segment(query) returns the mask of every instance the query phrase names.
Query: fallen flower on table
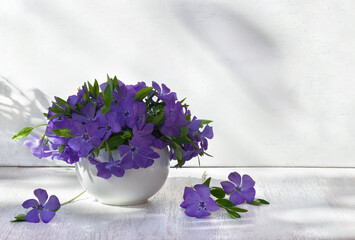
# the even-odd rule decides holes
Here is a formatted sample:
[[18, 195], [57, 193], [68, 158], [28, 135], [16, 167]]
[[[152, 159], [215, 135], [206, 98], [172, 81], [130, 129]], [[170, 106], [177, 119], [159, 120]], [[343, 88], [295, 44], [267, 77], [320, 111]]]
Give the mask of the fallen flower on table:
[[219, 209], [219, 207], [217, 203], [210, 197], [210, 188], [206, 185], [200, 184], [196, 184], [193, 188], [189, 187], [185, 187], [184, 196], [183, 195], [184, 201], [180, 204], [181, 207], [186, 209], [185, 214], [191, 217], [195, 217], [200, 218], [211, 215], [209, 211], [215, 211]]
[[77, 196], [70, 200], [64, 203], [60, 204], [58, 197], [54, 195], [51, 195], [48, 200], [48, 195], [46, 190], [39, 188], [34, 191], [34, 195], [37, 197], [38, 201], [34, 199], [29, 199], [23, 202], [22, 206], [26, 209], [33, 208], [25, 214], [18, 214], [12, 222], [22, 222], [24, 221], [34, 223], [39, 223], [41, 219], [45, 223], [49, 223], [54, 217], [57, 211], [63, 206], [72, 202], [86, 192], [86, 190], [81, 193]]
[[[222, 181], [221, 184], [223, 188], [217, 187], [210, 187], [211, 178], [205, 179], [206, 174], [204, 173], [202, 177], [204, 181], [203, 184], [198, 184], [193, 187], [185, 187], [183, 199], [184, 199], [180, 206], [185, 209], [185, 214], [190, 217], [202, 218], [211, 215], [210, 211], [215, 211], [220, 208], [224, 208], [231, 218], [235, 219], [241, 217], [239, 213], [246, 213], [248, 210], [236, 206], [246, 202], [247, 204], [256, 205], [269, 204], [269, 202], [263, 199], [259, 199], [255, 198], [255, 188], [254, 190], [255, 181], [248, 175], [243, 175], [242, 178], [238, 172], [231, 172], [228, 177], [230, 181]], [[224, 198], [229, 194], [229, 200]], [[210, 197], [211, 194], [216, 200]]]

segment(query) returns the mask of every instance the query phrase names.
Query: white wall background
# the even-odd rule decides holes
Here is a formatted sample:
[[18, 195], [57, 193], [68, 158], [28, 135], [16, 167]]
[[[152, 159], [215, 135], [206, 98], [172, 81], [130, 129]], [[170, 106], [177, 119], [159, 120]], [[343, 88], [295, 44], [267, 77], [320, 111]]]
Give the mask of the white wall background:
[[[73, 94], [84, 81], [96, 79], [103, 82], [107, 73], [117, 76], [126, 83], [158, 81], [166, 83], [180, 98], [187, 97], [194, 114], [201, 118], [214, 119], [215, 138], [210, 143], [210, 152], [215, 158], [205, 158], [200, 162], [205, 166], [355, 166], [355, 77], [355, 1], [307, 1], [282, 1], [178, 0], [162, 1], [114, 0], [94, 1], [1, 0], [0, 5], [0, 154], [0, 165], [33, 165], [56, 164], [49, 160], [39, 160], [31, 156], [28, 149], [9, 139], [15, 132], [25, 126], [43, 122], [41, 114], [55, 95], [63, 97]], [[190, 164], [198, 165], [196, 159]]]

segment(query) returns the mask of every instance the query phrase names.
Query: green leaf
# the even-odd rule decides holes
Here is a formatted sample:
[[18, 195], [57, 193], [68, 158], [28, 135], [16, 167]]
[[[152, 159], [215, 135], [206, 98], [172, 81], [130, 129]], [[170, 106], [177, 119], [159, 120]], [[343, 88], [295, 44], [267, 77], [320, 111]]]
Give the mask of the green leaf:
[[211, 192], [212, 195], [217, 198], [224, 198], [226, 194], [224, 190], [222, 188], [218, 187], [213, 187], [210, 192]]
[[96, 158], [97, 157], [98, 157], [100, 149], [98, 147], [94, 147], [93, 152]]
[[99, 95], [99, 91], [100, 91], [99, 85], [96, 79], [95, 80], [93, 87], [93, 95], [95, 99], [97, 99]]
[[58, 109], [54, 107], [51, 107], [49, 110], [54, 113], [63, 113], [63, 111]]
[[107, 86], [110, 88], [111, 92], [114, 90], [114, 86], [113, 79], [110, 78], [108, 74], [107, 75], [107, 84], [108, 82]]
[[248, 204], [257, 206], [261, 205], [261, 202], [257, 199], [256, 199], [252, 202], [245, 202]]
[[137, 92], [134, 98], [134, 100], [142, 100], [144, 98], [152, 91], [153, 87], [147, 87], [145, 88], [144, 88]]
[[47, 117], [49, 115], [46, 113], [42, 113], [44, 117]]
[[72, 108], [72, 106], [66, 102], [66, 101], [59, 97], [55, 97], [55, 98], [58, 103], [58, 104], [63, 105], [64, 105], [68, 108]]
[[188, 98], [186, 97], [180, 101], [181, 104]]
[[183, 165], [183, 156], [181, 151], [181, 147], [175, 142], [173, 140], [172, 144], [172, 148], [173, 147], [175, 151], [175, 155], [177, 159], [178, 163], [178, 166], [181, 168]]
[[231, 211], [227, 209], [226, 210], [227, 212], [232, 219], [240, 218], [241, 217], [238, 213]]
[[248, 212], [248, 210], [246, 209], [244, 209], [236, 207], [231, 207], [227, 209], [237, 212]]
[[119, 146], [123, 144], [127, 141], [126, 139], [121, 136], [123, 135], [118, 135], [114, 136], [111, 136], [107, 141], [110, 147], [110, 149], [115, 149]]
[[10, 221], [12, 222], [18, 222], [25, 221], [26, 214], [19, 214], [13, 218], [15, 218], [15, 220]]
[[60, 153], [64, 150], [66, 146], [64, 145], [60, 145], [59, 149], [59, 153]]
[[152, 118], [151, 122], [156, 126], [160, 124], [161, 124], [164, 114], [165, 113], [163, 109], [162, 111], [160, 111], [157, 115]]
[[209, 186], [210, 186], [211, 177], [210, 177], [204, 181], [203, 184]]
[[202, 153], [201, 151], [201, 156], [206, 155], [210, 157], [214, 157], [213, 156], [204, 151]]
[[264, 204], [268, 205], [271, 204], [267, 201], [263, 199], [256, 199], [262, 204]]
[[31, 133], [34, 128], [32, 127], [26, 127], [22, 129], [11, 138], [14, 139], [20, 139], [25, 137]]
[[51, 130], [59, 136], [62, 137], [72, 137], [75, 135], [71, 135], [71, 130], [67, 128], [61, 128], [57, 129]]
[[52, 112], [57, 113], [63, 113], [67, 115], [70, 115], [70, 110], [68, 108], [65, 110], [56, 102], [52, 101], [52, 102], [56, 109], [60, 110], [58, 111], [54, 109], [53, 108], [52, 106], [51, 110]]
[[214, 122], [210, 120], [206, 120], [202, 119], [201, 122], [200, 128], [201, 128], [205, 125], [210, 124], [208, 123]]
[[111, 107], [105, 106], [101, 108], [102, 114], [105, 115], [111, 110]]
[[114, 76], [113, 80], [113, 84], [117, 91], [118, 93], [119, 91], [119, 85], [118, 80], [116, 76]]
[[191, 114], [187, 114], [186, 116], [185, 114], [185, 118], [187, 122], [189, 122], [191, 117]]
[[236, 206], [235, 204], [234, 204], [230, 201], [226, 199], [218, 199], [215, 201], [220, 207], [227, 208], [228, 208]]
[[122, 138], [126, 139], [130, 139], [132, 137], [132, 133], [130, 131], [126, 130], [122, 132]]
[[111, 89], [109, 85], [107, 85], [107, 86], [101, 96], [102, 96], [103, 101], [105, 105], [105, 106], [109, 107], [111, 104], [113, 97]]
[[57, 114], [52, 116], [47, 119], [50, 120], [51, 120], [60, 116], [66, 115], [62, 113], [59, 114]]

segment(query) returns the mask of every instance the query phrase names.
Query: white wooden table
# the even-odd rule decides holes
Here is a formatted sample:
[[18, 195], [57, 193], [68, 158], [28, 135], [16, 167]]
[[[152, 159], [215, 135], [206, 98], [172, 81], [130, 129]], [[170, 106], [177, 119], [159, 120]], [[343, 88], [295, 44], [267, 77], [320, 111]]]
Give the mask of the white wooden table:
[[[49, 195], [54, 194], [63, 202], [68, 200], [83, 191], [78, 182], [73, 168], [31, 168], [1, 167], [0, 172], [0, 239], [7, 239], [342, 239], [355, 239], [355, 169], [327, 168], [199, 168], [171, 169], [169, 178], [162, 190], [158, 193], [147, 203], [128, 207], [117, 207], [103, 205], [97, 202], [89, 195], [85, 194], [74, 203], [63, 207], [49, 224], [13, 223], [8, 222], [16, 215], [25, 211], [21, 206], [23, 201], [33, 197], [33, 190], [40, 187], [46, 189]], [[229, 218], [223, 209], [204, 219], [187, 218], [179, 205], [182, 201], [183, 190], [185, 186], [190, 186], [201, 182], [201, 176], [204, 170], [215, 180], [212, 184], [218, 184], [217, 180], [225, 180], [230, 171], [237, 171], [242, 174], [249, 174], [256, 180], [257, 197], [268, 199], [272, 205], [256, 206], [244, 205], [250, 211], [244, 214], [241, 219], [234, 220]]]

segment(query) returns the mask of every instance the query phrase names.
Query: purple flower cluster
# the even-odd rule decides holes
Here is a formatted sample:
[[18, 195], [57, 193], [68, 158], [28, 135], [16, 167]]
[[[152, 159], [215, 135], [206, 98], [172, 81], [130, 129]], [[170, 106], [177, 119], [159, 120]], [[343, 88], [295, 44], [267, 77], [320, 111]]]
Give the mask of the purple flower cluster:
[[[134, 85], [126, 85], [115, 77], [110, 79], [108, 76], [108, 81], [99, 86], [96, 80], [94, 84], [86, 83], [78, 91], [76, 95], [69, 96], [66, 101], [57, 96], [47, 114], [48, 125], [45, 131], [45, 136], [39, 139], [31, 135], [25, 145], [31, 148], [34, 155], [40, 158], [45, 157], [64, 161], [70, 164], [77, 162], [82, 158], [89, 158], [91, 164], [96, 165], [99, 177], [108, 178], [112, 176], [122, 177], [127, 169], [147, 168], [152, 165], [159, 156], [153, 149], [160, 149], [168, 147], [171, 159], [177, 161], [180, 167], [187, 161], [198, 155], [203, 155], [208, 146], [208, 139], [213, 138], [212, 127], [206, 125], [211, 121], [203, 120], [192, 117], [187, 105], [177, 99], [176, 93], [172, 92], [165, 84], [159, 85], [154, 81], [151, 88], [142, 81]], [[100, 150], [110, 152], [116, 150], [120, 153], [121, 159], [108, 158], [106, 162], [100, 162], [96, 159]]]

